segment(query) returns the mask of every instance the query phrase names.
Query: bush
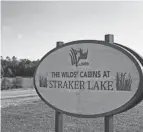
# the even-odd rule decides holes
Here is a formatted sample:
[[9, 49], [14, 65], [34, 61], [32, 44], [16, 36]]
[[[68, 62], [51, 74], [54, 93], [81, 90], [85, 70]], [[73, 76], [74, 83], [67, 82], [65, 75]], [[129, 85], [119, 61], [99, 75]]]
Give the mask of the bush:
[[17, 78], [13, 78], [12, 83], [13, 84], [12, 87], [15, 88], [22, 88], [22, 81], [23, 83], [22, 79], [24, 78], [20, 77], [15, 77]]
[[2, 79], [1, 86], [1, 90], [5, 90], [10, 89], [13, 87], [12, 83], [9, 79], [5, 77], [5, 78]]
[[23, 86], [22, 87], [23, 82], [23, 78], [21, 77], [17, 77], [12, 79], [12, 80], [9, 78], [5, 77], [1, 79], [1, 90], [5, 90], [17, 88], [22, 88]]

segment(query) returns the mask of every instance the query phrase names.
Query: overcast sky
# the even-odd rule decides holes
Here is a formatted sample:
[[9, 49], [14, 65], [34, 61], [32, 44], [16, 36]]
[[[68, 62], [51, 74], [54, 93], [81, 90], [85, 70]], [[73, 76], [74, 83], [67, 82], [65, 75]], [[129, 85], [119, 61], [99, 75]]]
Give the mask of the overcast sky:
[[139, 53], [143, 56], [143, 2], [107, 2], [99, 2], [95, 1], [91, 2], [51, 2], [47, 1], [43, 2], [20, 2], [2, 2], [1, 6], [2, 10], [1, 18], [2, 20], [2, 57], [11, 56], [9, 57], [15, 56], [19, 59], [26, 58], [33, 60], [39, 59], [56, 46], [56, 41], [62, 41], [67, 42], [75, 40], [87, 39], [104, 40], [104, 34], [114, 34], [115, 42], [128, 46], [133, 49]]

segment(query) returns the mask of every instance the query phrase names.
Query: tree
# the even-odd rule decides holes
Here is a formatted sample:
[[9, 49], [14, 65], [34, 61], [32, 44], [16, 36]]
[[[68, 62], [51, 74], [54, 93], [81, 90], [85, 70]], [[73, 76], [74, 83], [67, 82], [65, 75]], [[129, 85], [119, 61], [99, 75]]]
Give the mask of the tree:
[[18, 60], [14, 55], [11, 60], [10, 57], [7, 56], [5, 60], [1, 55], [1, 73], [2, 77], [13, 77], [18, 76], [31, 77], [33, 76], [36, 68], [39, 63], [39, 60], [33, 61], [28, 60], [30, 59], [22, 59]]
[[4, 75], [4, 71], [2, 65], [1, 67], [1, 77], [2, 79]]
[[11, 61], [10, 57], [7, 56], [6, 59], [6, 61], [10, 62]]

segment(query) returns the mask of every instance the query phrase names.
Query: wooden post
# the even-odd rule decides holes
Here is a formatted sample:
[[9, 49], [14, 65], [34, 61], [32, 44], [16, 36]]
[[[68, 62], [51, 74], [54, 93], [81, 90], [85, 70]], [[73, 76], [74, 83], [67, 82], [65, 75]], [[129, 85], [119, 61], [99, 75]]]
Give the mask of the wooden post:
[[105, 42], [112, 43], [113, 45], [114, 41], [114, 35], [110, 34], [106, 34], [105, 37]]
[[[113, 132], [114, 128], [113, 123], [113, 115], [109, 115], [111, 116], [106, 116], [104, 117], [105, 127], [105, 132]], [[108, 34], [106, 35], [105, 36], [105, 42], [112, 43], [113, 45], [114, 41], [114, 35]]]
[[60, 41], [58, 41], [56, 46], [57, 48], [64, 44], [64, 42]]
[[[55, 111], [55, 132], [63, 132], [63, 114], [57, 111]], [[58, 44], [56, 46], [57, 48], [64, 44], [64, 43], [60, 41], [56, 43]]]
[[105, 122], [105, 132], [113, 132], [114, 127], [113, 126], [113, 115], [109, 115], [111, 116], [105, 116], [104, 120]]
[[55, 111], [55, 132], [63, 132], [63, 114], [57, 111]]

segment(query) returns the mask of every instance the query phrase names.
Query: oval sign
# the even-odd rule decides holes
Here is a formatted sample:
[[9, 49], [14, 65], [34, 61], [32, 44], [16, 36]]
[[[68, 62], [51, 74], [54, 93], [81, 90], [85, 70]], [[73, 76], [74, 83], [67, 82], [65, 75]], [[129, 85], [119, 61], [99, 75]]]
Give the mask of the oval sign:
[[103, 42], [104, 41], [84, 40], [82, 41], [76, 41], [65, 44], [64, 45], [54, 49], [45, 55], [42, 59], [36, 70], [34, 78], [34, 82], [36, 90], [40, 97], [50, 106], [56, 110], [69, 115], [81, 117], [98, 117], [107, 115], [116, 114], [120, 112], [125, 110], [134, 104], [141, 96], [143, 92], [142, 88], [143, 84], [142, 84], [141, 80], [143, 80], [143, 75], [139, 61], [128, 51], [116, 45]]

